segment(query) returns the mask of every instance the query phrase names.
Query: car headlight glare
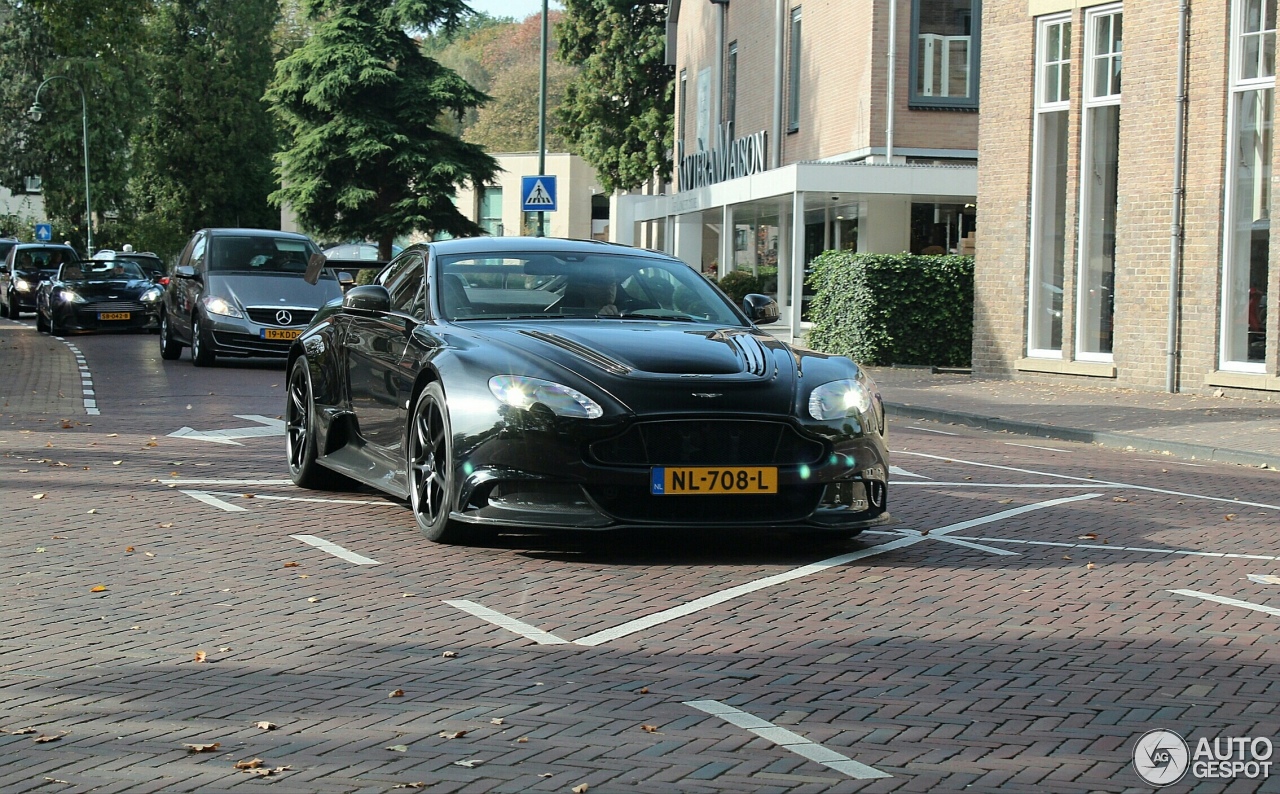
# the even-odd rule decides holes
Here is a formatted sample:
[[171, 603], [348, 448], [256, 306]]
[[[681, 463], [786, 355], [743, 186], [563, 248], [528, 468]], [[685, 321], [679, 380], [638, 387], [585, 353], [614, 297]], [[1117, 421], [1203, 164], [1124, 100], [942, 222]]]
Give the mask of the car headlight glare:
[[872, 402], [871, 391], [858, 379], [848, 379], [826, 383], [816, 388], [811, 394], [809, 401], [809, 411], [814, 418], [820, 420], [829, 420], [861, 415], [870, 409]]
[[31, 283], [24, 279], [20, 278], [14, 280], [13, 285], [15, 290], [19, 292], [29, 292], [32, 288]]
[[219, 297], [206, 297], [203, 301], [206, 308], [210, 313], [229, 317], [239, 318], [243, 318], [243, 313], [230, 302], [223, 298]]
[[542, 379], [521, 376], [504, 375], [492, 377], [489, 381], [489, 388], [496, 398], [505, 405], [520, 409], [530, 409], [537, 405], [543, 405], [555, 415], [572, 418], [595, 419], [604, 415], [601, 406], [582, 393], [566, 386]]
[[140, 297], [140, 300], [146, 303], [153, 303], [157, 301], [162, 297], [163, 291], [157, 288], [150, 288], [143, 292]]
[[85, 298], [74, 291], [65, 289], [60, 292], [60, 297], [64, 302], [81, 304], [86, 302]]

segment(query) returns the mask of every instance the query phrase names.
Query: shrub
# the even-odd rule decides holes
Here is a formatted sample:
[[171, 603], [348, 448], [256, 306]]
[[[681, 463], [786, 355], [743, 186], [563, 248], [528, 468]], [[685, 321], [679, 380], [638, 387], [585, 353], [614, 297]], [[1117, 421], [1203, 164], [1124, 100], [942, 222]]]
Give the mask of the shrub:
[[735, 304], [740, 305], [744, 297], [749, 294], [762, 292], [761, 279], [754, 275], [748, 270], [734, 270], [727, 274], [719, 280], [718, 284], [723, 291], [732, 298]]
[[972, 357], [974, 258], [954, 255], [862, 254], [830, 250], [814, 260], [810, 282], [816, 292], [808, 310], [813, 323], [806, 342], [816, 350], [848, 356], [866, 365], [913, 365], [968, 366]]

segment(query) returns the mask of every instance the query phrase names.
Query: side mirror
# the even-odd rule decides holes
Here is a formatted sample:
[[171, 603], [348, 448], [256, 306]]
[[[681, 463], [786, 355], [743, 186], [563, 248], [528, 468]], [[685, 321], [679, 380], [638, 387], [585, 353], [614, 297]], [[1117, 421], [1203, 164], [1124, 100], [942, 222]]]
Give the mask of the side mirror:
[[342, 302], [345, 311], [360, 313], [385, 313], [389, 311], [391, 302], [389, 293], [385, 287], [380, 285], [364, 285], [351, 288], [346, 294]]
[[194, 279], [196, 276], [196, 272], [195, 268], [189, 265], [179, 265], [175, 268], [174, 275], [175, 277], [183, 279]]
[[748, 294], [743, 298], [742, 305], [743, 311], [752, 322], [758, 325], [775, 323], [779, 319], [780, 309], [775, 299], [762, 294]]
[[351, 273], [344, 271], [338, 271], [336, 276], [340, 286], [344, 292], [351, 288], [355, 284], [355, 280]]

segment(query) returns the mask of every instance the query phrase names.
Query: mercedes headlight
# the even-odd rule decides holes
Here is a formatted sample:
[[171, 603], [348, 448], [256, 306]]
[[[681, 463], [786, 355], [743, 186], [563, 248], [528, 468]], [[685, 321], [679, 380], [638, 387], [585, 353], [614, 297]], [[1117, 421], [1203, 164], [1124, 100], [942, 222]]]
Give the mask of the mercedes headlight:
[[14, 279], [13, 286], [18, 292], [29, 292], [32, 288], [32, 284], [28, 281], [22, 278]]
[[811, 394], [809, 401], [810, 415], [819, 420], [830, 420], [858, 416], [868, 411], [872, 404], [872, 392], [860, 379], [848, 379], [826, 383], [816, 388]]
[[593, 419], [601, 417], [603, 413], [601, 406], [580, 392], [566, 386], [545, 380], [521, 376], [503, 375], [492, 377], [489, 381], [489, 388], [496, 398], [505, 405], [520, 409], [530, 409], [537, 405], [542, 405], [556, 415], [563, 417]]
[[231, 303], [225, 299], [220, 297], [204, 297], [203, 302], [207, 311], [213, 314], [236, 318], [243, 318], [243, 313]]
[[141, 294], [140, 300], [145, 303], [153, 303], [157, 301], [162, 297], [163, 293], [161, 289], [153, 287], [148, 289]]
[[74, 291], [65, 289], [59, 293], [61, 298], [64, 302], [71, 303], [81, 304], [86, 302], [86, 299]]

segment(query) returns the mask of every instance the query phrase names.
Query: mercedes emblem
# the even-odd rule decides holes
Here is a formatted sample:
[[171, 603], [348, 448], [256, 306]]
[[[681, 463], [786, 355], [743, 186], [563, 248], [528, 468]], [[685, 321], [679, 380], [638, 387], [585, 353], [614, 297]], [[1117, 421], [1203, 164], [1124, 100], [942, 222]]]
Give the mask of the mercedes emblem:
[[274, 317], [279, 325], [291, 325], [293, 320], [291, 312], [284, 310], [279, 310]]

